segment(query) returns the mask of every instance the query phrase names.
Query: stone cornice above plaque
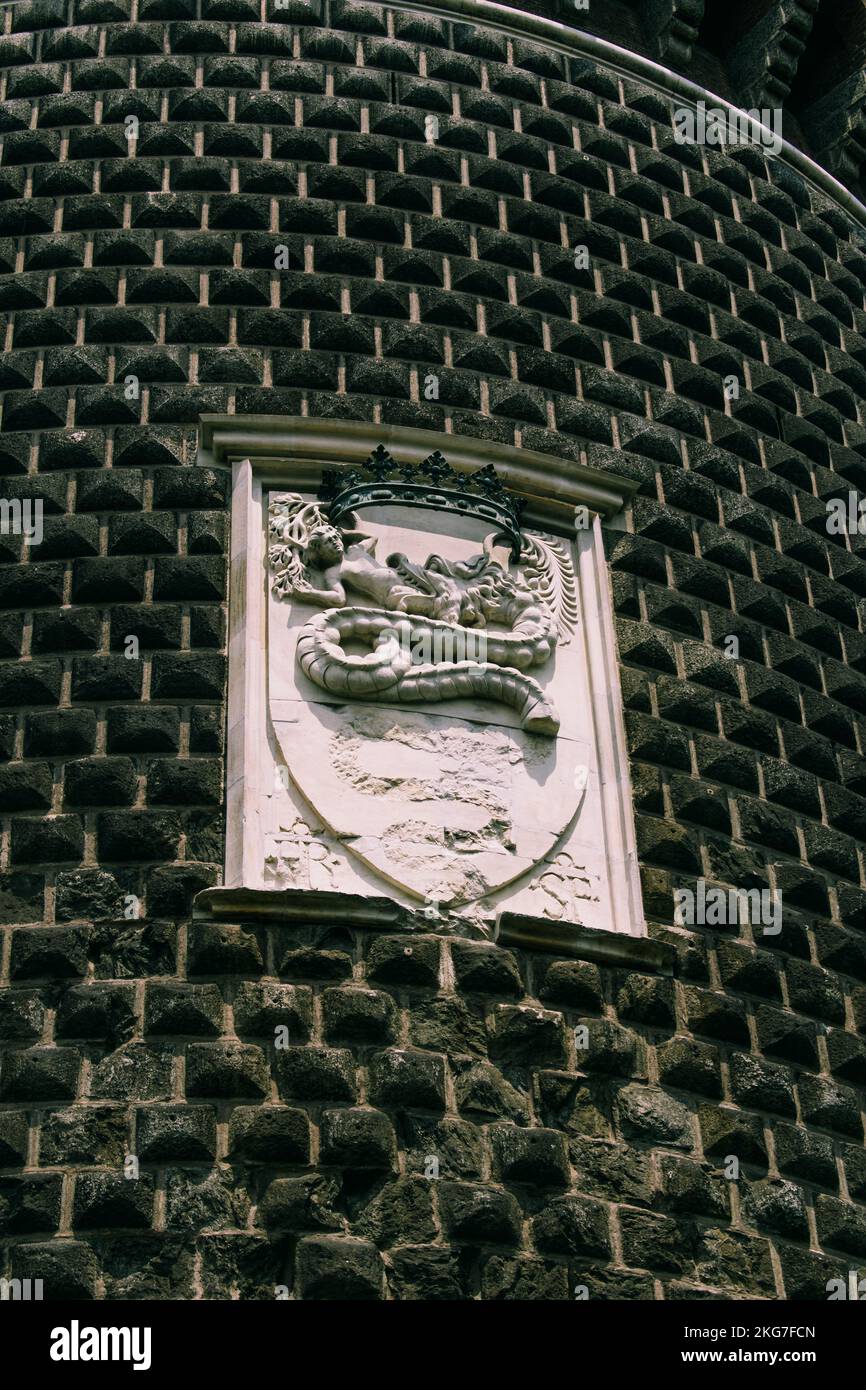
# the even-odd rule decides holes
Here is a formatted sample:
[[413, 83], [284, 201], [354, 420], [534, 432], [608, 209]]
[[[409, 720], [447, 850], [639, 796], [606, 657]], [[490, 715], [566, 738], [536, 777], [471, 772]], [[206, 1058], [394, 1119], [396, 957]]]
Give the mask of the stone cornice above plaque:
[[419, 467], [433, 452], [442, 451], [454, 471], [471, 473], [492, 464], [505, 487], [523, 500], [522, 524], [571, 535], [574, 528], [574, 508], [582, 506], [604, 518], [614, 517], [639, 487], [637, 480], [606, 473], [573, 460], [495, 442], [413, 428], [366, 422], [321, 420], [302, 417], [202, 415], [200, 462], [227, 465], [249, 458], [264, 485], [285, 483], [287, 464], [291, 463], [293, 487], [317, 491], [323, 469], [337, 461], [348, 466], [364, 465], [373, 451], [381, 444], [401, 462]]

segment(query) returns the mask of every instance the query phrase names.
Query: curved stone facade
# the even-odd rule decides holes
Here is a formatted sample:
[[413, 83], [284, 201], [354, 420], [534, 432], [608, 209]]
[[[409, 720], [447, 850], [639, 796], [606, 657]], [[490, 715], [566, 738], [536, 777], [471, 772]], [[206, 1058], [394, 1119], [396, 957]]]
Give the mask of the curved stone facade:
[[[349, 0], [289, 0], [285, 8], [212, 0], [99, 0], [38, 0], [5, 11], [0, 179], [1, 466], [5, 512], [41, 500], [45, 534], [33, 545], [5, 519], [0, 544], [0, 921], [0, 1275], [42, 1278], [54, 1298], [345, 1298], [574, 1298], [826, 1297], [826, 1282], [866, 1257], [866, 771], [866, 567], [862, 535], [828, 525], [828, 500], [855, 508], [866, 483], [866, 212], [803, 159], [677, 143], [671, 121], [683, 98], [580, 41]], [[192, 897], [220, 880], [228, 469], [196, 463], [200, 415], [332, 416], [476, 436], [578, 462], [640, 483], [623, 528], [608, 531], [645, 908], [658, 949], [635, 959], [571, 959], [426, 935], [413, 939], [343, 923], [192, 922]], [[780, 930], [675, 922], [673, 895], [697, 882], [782, 895]], [[661, 15], [704, 7], [646, 1], [632, 45], [683, 69]], [[725, 98], [763, 90], [727, 56]], [[860, 169], [837, 153], [826, 162], [856, 195]], [[274, 1021], [288, 1025], [293, 1047], [274, 1051]], [[857, 145], [856, 104], [846, 106], [848, 152]]]

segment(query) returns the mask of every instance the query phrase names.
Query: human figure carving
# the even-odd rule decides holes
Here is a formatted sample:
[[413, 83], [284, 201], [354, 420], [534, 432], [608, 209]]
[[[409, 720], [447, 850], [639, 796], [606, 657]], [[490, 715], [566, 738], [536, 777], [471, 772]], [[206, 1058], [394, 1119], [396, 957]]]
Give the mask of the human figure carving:
[[295, 596], [326, 607], [346, 605], [348, 587], [390, 611], [421, 613], [432, 613], [435, 595], [424, 593], [402, 582], [397, 571], [388, 564], [382, 564], [375, 556], [376, 539], [349, 532], [345, 539], [335, 527], [325, 524], [314, 529], [303, 551], [304, 568], [320, 569], [324, 579], [324, 587], [314, 587], [304, 575], [293, 582]]

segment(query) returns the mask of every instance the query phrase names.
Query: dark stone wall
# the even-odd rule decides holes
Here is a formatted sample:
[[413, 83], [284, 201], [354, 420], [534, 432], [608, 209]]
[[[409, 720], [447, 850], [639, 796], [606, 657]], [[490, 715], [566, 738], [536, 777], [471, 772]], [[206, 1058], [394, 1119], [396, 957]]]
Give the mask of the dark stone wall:
[[[522, 38], [365, 4], [294, 0], [265, 24], [244, 0], [143, 0], [133, 23], [122, 0], [48, 1], [9, 9], [2, 39], [0, 492], [45, 504], [43, 544], [0, 535], [0, 1272], [43, 1278], [52, 1297], [271, 1297], [282, 1282], [298, 1297], [571, 1298], [578, 1283], [594, 1297], [823, 1296], [826, 1279], [866, 1258], [863, 1088], [866, 1077], [866, 659], [864, 538], [827, 535], [826, 499], [866, 486], [866, 236], [823, 194], [754, 148], [723, 154], [674, 144], [668, 98]], [[220, 878], [227, 473], [194, 464], [200, 412], [328, 415], [418, 425], [515, 443], [639, 479], [626, 532], [608, 532], [646, 904], [652, 935], [677, 947], [675, 979], [470, 945], [309, 928], [189, 925], [191, 897]], [[783, 890], [784, 929], [674, 928], [672, 891], [697, 880]], [[586, 1021], [592, 1045], [576, 1053], [572, 1028]], [[573, 269], [577, 244], [589, 246], [591, 270]], [[292, 1048], [274, 1049], [274, 1026], [286, 1023]], [[723, 1177], [727, 1155], [741, 1158], [740, 1181]], [[439, 377], [439, 401], [423, 398], [427, 374]], [[128, 114], [141, 122], [133, 151], [124, 132]], [[123, 1178], [126, 1155], [140, 1160], [139, 1179]]]

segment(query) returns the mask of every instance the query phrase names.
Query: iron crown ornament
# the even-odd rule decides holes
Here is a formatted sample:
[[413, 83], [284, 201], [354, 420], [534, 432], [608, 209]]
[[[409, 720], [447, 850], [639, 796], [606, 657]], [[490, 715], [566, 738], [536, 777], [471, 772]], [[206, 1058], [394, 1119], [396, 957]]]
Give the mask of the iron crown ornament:
[[357, 510], [376, 505], [399, 505], [472, 516], [489, 522], [510, 538], [512, 559], [517, 560], [520, 554], [522, 535], [520, 521], [524, 501], [508, 492], [490, 463], [470, 474], [454, 471], [439, 450], [434, 451], [417, 466], [397, 463], [383, 445], [379, 443], [363, 466], [346, 469], [324, 469], [318, 496], [326, 505], [327, 520], [336, 525]]

